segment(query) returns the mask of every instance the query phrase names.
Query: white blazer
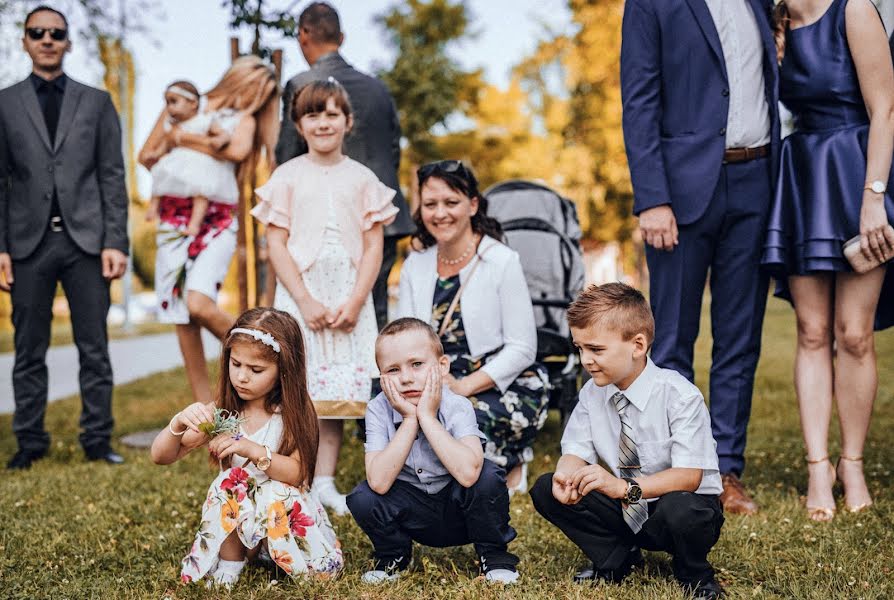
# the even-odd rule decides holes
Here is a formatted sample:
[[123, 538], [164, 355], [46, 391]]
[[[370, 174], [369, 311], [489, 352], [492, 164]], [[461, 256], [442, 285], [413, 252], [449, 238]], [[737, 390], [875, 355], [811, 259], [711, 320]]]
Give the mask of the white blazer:
[[[491, 357], [482, 368], [494, 381], [503, 393], [515, 379], [534, 362], [536, 355], [536, 328], [532, 304], [518, 254], [507, 246], [485, 235], [477, 248], [477, 260], [482, 261], [466, 284], [468, 274], [475, 263], [474, 259], [460, 271], [460, 282], [465, 285], [461, 299], [461, 315], [471, 356], [479, 357], [498, 348], [503, 348]], [[432, 246], [420, 252], [412, 251], [401, 267], [398, 317], [414, 317], [431, 324], [434, 293], [437, 279], [437, 246]]]

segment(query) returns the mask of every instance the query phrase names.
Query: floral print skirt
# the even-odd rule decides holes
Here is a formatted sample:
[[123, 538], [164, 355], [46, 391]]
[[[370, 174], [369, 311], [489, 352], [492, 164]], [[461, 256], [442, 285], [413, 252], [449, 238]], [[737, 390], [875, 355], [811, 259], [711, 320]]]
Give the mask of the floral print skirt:
[[192, 201], [188, 198], [165, 196], [160, 199], [155, 276], [155, 288], [159, 303], [158, 318], [162, 323], [188, 324], [190, 319], [186, 303], [187, 291], [198, 291], [215, 302], [228, 270], [236, 245], [238, 222], [234, 217], [237, 206], [211, 201], [197, 237], [187, 236], [186, 229], [192, 210]]
[[254, 549], [259, 543], [266, 542], [266, 552], [277, 566], [292, 577], [308, 576], [333, 577], [339, 573], [344, 564], [341, 549], [327, 515], [322, 507], [309, 493], [275, 480], [254, 478], [246, 469], [234, 467], [221, 472], [210, 487], [203, 507], [201, 524], [189, 554], [182, 561], [181, 579], [185, 584], [198, 581], [215, 568], [219, 558], [220, 547], [228, 536], [235, 533], [246, 549]]

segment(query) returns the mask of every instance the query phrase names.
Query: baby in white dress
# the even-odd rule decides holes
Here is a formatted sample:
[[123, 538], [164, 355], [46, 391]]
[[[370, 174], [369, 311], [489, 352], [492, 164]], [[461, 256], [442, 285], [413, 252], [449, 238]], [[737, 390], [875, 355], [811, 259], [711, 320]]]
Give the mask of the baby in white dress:
[[[209, 200], [227, 200], [220, 197], [221, 182], [232, 178], [232, 166], [209, 155], [189, 148], [178, 146], [168, 150], [167, 146], [156, 149], [155, 154], [160, 157], [151, 170], [153, 181], [150, 205], [146, 215], [147, 222], [157, 218], [160, 198], [166, 196], [192, 199], [192, 211], [187, 227], [187, 235], [197, 236], [208, 209]], [[215, 113], [199, 112], [200, 94], [192, 83], [178, 80], [167, 87], [164, 95], [169, 119], [165, 124], [166, 131], [176, 125], [181, 131], [208, 136], [214, 149], [219, 151], [230, 142], [230, 134], [217, 123]], [[216, 177], [219, 172], [225, 177]]]

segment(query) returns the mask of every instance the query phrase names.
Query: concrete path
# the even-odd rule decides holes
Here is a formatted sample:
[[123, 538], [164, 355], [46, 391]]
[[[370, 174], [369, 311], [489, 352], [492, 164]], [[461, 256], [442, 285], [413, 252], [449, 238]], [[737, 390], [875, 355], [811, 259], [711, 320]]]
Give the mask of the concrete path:
[[[175, 333], [164, 333], [110, 341], [110, 351], [115, 385], [123, 384], [159, 372], [182, 366], [183, 362]], [[78, 376], [79, 363], [77, 350], [74, 345], [50, 347], [47, 356], [49, 384], [48, 398], [50, 402], [79, 393]], [[14, 400], [12, 383], [13, 353], [0, 354], [0, 415], [14, 412]], [[220, 348], [219, 340], [203, 329], [203, 338], [207, 360], [218, 356]]]

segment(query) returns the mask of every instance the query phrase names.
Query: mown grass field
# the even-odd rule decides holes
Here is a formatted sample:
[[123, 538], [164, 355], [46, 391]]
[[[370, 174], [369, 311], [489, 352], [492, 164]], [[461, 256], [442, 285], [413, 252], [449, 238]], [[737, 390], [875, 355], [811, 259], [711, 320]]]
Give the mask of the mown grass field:
[[[347, 568], [342, 578], [330, 583], [298, 583], [280, 580], [264, 569], [251, 568], [231, 593], [178, 584], [179, 561], [190, 545], [199, 521], [199, 505], [213, 476], [201, 452], [171, 467], [154, 467], [144, 451], [123, 450], [128, 463], [120, 468], [85, 463], [77, 443], [79, 400], [74, 398], [51, 404], [46, 420], [54, 438], [51, 455], [26, 473], [3, 473], [0, 483], [0, 506], [4, 507], [0, 532], [0, 598], [18, 599], [255, 598], [640, 598], [648, 600], [685, 598], [672, 579], [667, 555], [646, 553], [646, 567], [618, 586], [579, 587], [569, 582], [570, 575], [584, 560], [576, 548], [535, 513], [528, 496], [512, 499], [512, 522], [519, 535], [511, 547], [521, 557], [522, 585], [503, 590], [487, 586], [478, 576], [471, 547], [443, 550], [417, 548], [415, 571], [395, 585], [375, 589], [359, 584], [359, 575], [367, 568], [371, 545], [349, 516], [334, 521], [346, 554]], [[841, 514], [830, 524], [814, 524], [805, 518], [801, 497], [806, 488], [806, 472], [791, 376], [795, 327], [788, 305], [770, 299], [750, 430], [746, 480], [763, 509], [758, 517], [728, 517], [720, 541], [711, 556], [729, 598], [885, 599], [894, 597], [894, 503], [891, 499], [894, 433], [894, 331], [877, 336], [881, 384], [866, 456], [867, 473], [877, 505], [862, 515]], [[159, 426], [190, 400], [182, 371], [173, 371], [117, 388], [115, 400], [116, 436]], [[538, 440], [532, 478], [554, 466], [560, 434], [558, 416], [553, 414]], [[351, 435], [345, 447], [338, 474], [339, 488], [347, 490], [362, 478], [362, 445]], [[4, 460], [15, 451], [9, 415], [0, 417], [0, 455]], [[709, 357], [709, 336], [699, 341], [699, 385], [705, 388]]]

